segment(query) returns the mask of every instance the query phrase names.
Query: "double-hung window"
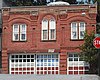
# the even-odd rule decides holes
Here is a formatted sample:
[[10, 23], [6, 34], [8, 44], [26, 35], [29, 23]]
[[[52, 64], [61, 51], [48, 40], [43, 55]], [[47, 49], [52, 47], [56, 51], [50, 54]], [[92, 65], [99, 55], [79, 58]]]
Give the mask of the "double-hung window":
[[26, 41], [26, 24], [14, 24], [13, 27], [13, 41]]
[[50, 32], [49, 36], [50, 41], [51, 40], [55, 40], [56, 36], [56, 31], [55, 20], [50, 20], [49, 23], [50, 24], [49, 27], [49, 34]]
[[42, 35], [42, 40], [55, 40], [56, 38], [56, 24], [54, 19], [49, 19], [51, 20], [44, 19], [42, 22], [42, 32], [41, 37]]
[[48, 20], [43, 20], [42, 23], [42, 40], [48, 40]]
[[79, 25], [79, 39], [83, 39], [84, 37], [85, 25], [85, 23], [84, 22], [80, 22]]
[[71, 25], [71, 39], [74, 39], [72, 40], [77, 39], [83, 39], [84, 38], [85, 26], [85, 22], [72, 22]]
[[71, 39], [77, 39], [78, 37], [78, 28], [77, 30], [78, 26], [77, 28], [77, 23], [75, 22], [74, 21], [71, 25]]

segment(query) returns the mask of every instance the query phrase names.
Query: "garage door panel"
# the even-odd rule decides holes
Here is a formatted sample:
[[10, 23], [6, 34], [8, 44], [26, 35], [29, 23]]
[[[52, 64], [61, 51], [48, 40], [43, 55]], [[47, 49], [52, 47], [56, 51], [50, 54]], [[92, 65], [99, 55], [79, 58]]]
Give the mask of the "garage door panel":
[[10, 61], [9, 59], [10, 65], [10, 74], [29, 74], [34, 73], [35, 69], [35, 65], [34, 58], [35, 60], [34, 55], [35, 54], [30, 55], [28, 54], [26, 55], [22, 54], [18, 55], [20, 54], [16, 55], [18, 54], [14, 55], [10, 55]]
[[37, 67], [36, 74], [59, 74], [59, 61], [58, 54], [37, 54], [36, 57], [37, 55], [36, 62], [37, 65], [35, 66]]
[[10, 74], [59, 74], [59, 55], [57, 54], [11, 54], [9, 60], [10, 64], [9, 62], [10, 66]]
[[68, 60], [67, 73], [70, 74], [83, 74], [87, 71], [89, 70], [89, 64], [82, 60], [80, 56], [76, 53], [69, 53], [68, 56], [67, 62]]

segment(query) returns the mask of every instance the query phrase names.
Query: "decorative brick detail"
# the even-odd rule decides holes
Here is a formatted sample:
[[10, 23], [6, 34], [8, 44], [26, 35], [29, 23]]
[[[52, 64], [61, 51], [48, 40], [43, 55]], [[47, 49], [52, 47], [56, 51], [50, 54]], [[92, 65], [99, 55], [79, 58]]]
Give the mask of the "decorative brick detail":
[[59, 17], [61, 19], [66, 19], [67, 18], [67, 14], [60, 14]]
[[[67, 67], [67, 59], [66, 54], [67, 56], [66, 51], [67, 50], [61, 49], [60, 58], [60, 72], [63, 71], [64, 71], [64, 73], [67, 73], [66, 69]], [[63, 72], [61, 73], [62, 75], [63, 73]]]
[[8, 72], [8, 58], [7, 49], [3, 49], [2, 52], [2, 69], [3, 73], [7, 74]]
[[38, 20], [38, 16], [34, 15], [32, 15], [29, 17], [33, 20]]
[[96, 19], [96, 14], [90, 13], [89, 15], [91, 19]]
[[[86, 28], [87, 32], [91, 32], [92, 30], [96, 30], [95, 25], [94, 27], [91, 25], [89, 24], [96, 24], [96, 7], [89, 7], [89, 5], [71, 5], [67, 6], [61, 6], [53, 7], [55, 6], [45, 7], [47, 6], [29, 7], [5, 8], [4, 7], [2, 16], [3, 21], [2, 42], [2, 71], [3, 69], [4, 73], [8, 73], [9, 69], [8, 64], [9, 66], [8, 59], [9, 54], [16, 54], [24, 53], [22, 54], [30, 53], [34, 54], [43, 53], [50, 53], [48, 50], [50, 49], [54, 49], [54, 52], [51, 53], [58, 53], [59, 53], [60, 57], [59, 69], [60, 74], [67, 74], [67, 52], [79, 52], [78, 46], [82, 44], [83, 44], [84, 41], [82, 40], [71, 40], [71, 30], [70, 25], [71, 27], [71, 22], [76, 21], [83, 21], [87, 23]], [[42, 19], [44, 19], [45, 18], [49, 19], [55, 18], [56, 22], [56, 40], [49, 40], [45, 41], [41, 40], [41, 36], [42, 28], [41, 29], [42, 23]], [[12, 36], [13, 30], [12, 26], [14, 23], [18, 23], [19, 24], [23, 23], [27, 25], [27, 41], [23, 42], [24, 41], [12, 41]], [[85, 14], [86, 12], [85, 16], [82, 16], [83, 11]], [[93, 16], [93, 20], [92, 18]]]

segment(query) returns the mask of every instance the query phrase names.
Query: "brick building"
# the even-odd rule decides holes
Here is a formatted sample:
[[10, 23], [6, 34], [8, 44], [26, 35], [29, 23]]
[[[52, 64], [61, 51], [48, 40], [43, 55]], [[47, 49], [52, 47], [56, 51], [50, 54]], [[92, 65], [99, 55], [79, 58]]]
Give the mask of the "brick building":
[[78, 49], [79, 45], [83, 44], [84, 40], [84, 32], [86, 31], [89, 33], [96, 30], [96, 19], [97, 9], [96, 4], [92, 5], [68, 5], [68, 2], [67, 5], [55, 5], [41, 6], [21, 7], [4, 7], [2, 11], [3, 26], [2, 41], [2, 69], [4, 73], [15, 74], [85, 74], [88, 70], [89, 65], [82, 60], [79, 56], [78, 53], [81, 51]]

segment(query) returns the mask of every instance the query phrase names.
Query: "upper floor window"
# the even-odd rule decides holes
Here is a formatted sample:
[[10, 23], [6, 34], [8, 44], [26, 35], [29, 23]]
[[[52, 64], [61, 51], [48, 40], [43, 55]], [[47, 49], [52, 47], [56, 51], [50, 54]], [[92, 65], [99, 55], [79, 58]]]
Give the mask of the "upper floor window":
[[84, 38], [85, 26], [85, 22], [78, 22], [80, 23], [76, 22], [72, 22], [71, 25], [71, 39], [83, 39]]
[[13, 27], [13, 41], [26, 41], [26, 24], [14, 24]]
[[56, 38], [56, 23], [54, 19], [48, 20], [49, 19], [45, 19], [43, 20], [42, 21], [42, 40], [55, 40]]

